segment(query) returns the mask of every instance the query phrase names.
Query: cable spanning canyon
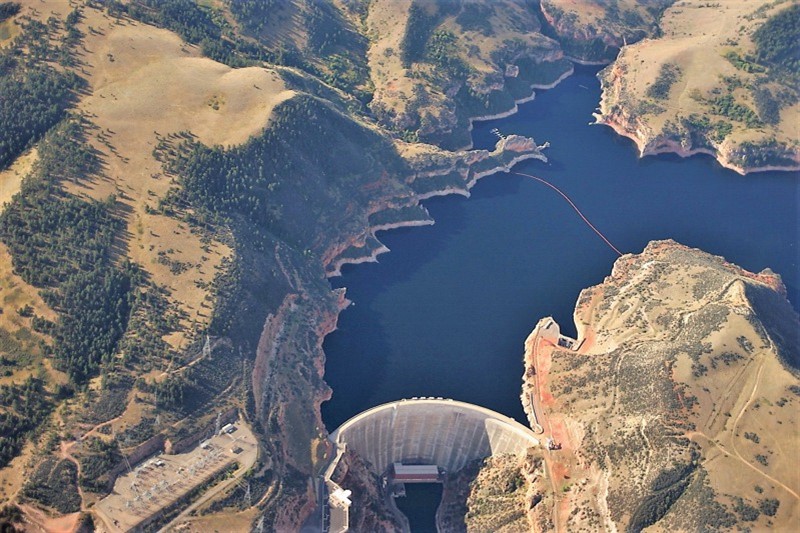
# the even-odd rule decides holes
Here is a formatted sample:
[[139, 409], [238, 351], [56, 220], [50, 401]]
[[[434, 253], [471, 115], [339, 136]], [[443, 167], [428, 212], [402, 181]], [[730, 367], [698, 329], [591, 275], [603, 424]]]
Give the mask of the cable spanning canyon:
[[554, 190], [566, 200], [586, 224], [616, 253], [621, 256], [623, 254], [618, 248], [614, 246], [604, 234], [594, 226], [569, 197], [569, 196], [547, 180], [537, 177], [533, 175], [520, 172], [511, 172], [509, 173], [525, 177], [531, 178], [545, 185]]

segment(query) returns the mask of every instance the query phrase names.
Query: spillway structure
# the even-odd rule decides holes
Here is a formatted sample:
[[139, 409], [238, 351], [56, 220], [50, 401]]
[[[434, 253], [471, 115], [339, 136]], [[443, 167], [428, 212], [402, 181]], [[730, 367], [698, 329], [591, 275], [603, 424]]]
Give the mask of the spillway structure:
[[436, 465], [448, 472], [456, 472], [474, 460], [500, 454], [524, 455], [529, 448], [538, 446], [539, 442], [532, 430], [511, 418], [486, 408], [464, 402], [440, 398], [413, 398], [380, 405], [358, 414], [344, 423], [329, 436], [338, 452], [324, 475], [328, 491], [332, 496], [327, 503], [333, 519], [329, 531], [345, 531], [350, 502], [346, 497], [346, 487], [340, 487], [329, 479], [344, 450], [352, 451], [365, 461], [369, 469], [378, 476], [385, 474], [393, 464]]

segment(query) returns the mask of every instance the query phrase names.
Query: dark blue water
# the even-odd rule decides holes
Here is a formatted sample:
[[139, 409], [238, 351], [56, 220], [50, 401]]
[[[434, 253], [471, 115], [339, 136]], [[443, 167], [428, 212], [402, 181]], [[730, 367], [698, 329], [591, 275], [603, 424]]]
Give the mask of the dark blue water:
[[412, 533], [436, 533], [435, 513], [441, 500], [443, 489], [443, 485], [435, 483], [431, 484], [405, 484], [406, 496], [395, 500], [397, 507], [405, 514], [409, 521], [409, 525]]
[[[458, 197], [436, 198], [426, 203], [437, 224], [431, 227], [402, 229], [379, 235], [393, 252], [380, 256], [380, 263], [347, 267], [334, 285], [347, 287], [349, 298], [357, 304], [340, 315], [339, 330], [325, 338], [327, 360], [325, 380], [333, 387], [333, 399], [322, 406], [324, 419], [331, 430], [356, 413], [383, 402], [411, 396], [444, 396], [479, 404], [525, 421], [519, 400], [524, 340], [539, 318], [553, 315], [566, 332], [573, 332], [572, 311], [580, 290], [600, 282], [609, 274], [616, 255], [575, 215], [570, 206], [550, 189], [530, 179], [502, 174], [485, 178], [474, 188], [471, 200]], [[600, 230], [623, 252], [640, 252], [650, 240], [667, 238], [714, 253], [754, 272], [769, 267], [782, 275], [796, 309], [800, 300], [798, 289], [798, 211], [800, 175], [793, 173], [764, 173], [743, 177], [721, 168], [712, 158], [700, 156], [684, 160], [669, 155], [638, 160], [633, 144], [604, 126], [588, 126], [599, 98], [599, 85], [592, 69], [581, 69], [555, 89], [541, 93], [514, 117], [475, 125], [474, 138], [477, 149], [494, 145], [493, 128], [550, 142], [549, 163], [533, 162], [520, 164], [516, 169], [548, 179], [565, 191]]]

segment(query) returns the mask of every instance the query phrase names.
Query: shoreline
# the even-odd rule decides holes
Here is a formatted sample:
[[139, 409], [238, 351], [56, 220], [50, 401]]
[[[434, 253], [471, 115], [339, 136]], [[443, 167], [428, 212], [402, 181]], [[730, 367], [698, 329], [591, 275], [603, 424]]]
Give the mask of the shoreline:
[[[379, 242], [380, 246], [371, 250], [369, 254], [362, 256], [341, 259], [333, 258], [332, 262], [323, 265], [326, 279], [341, 276], [341, 268], [348, 264], [376, 263], [379, 255], [391, 251], [376, 236], [376, 232], [407, 227], [414, 227], [431, 225], [436, 224], [434, 220], [425, 220], [413, 219], [406, 221], [400, 221], [392, 223], [368, 227], [367, 237], [372, 237]], [[470, 198], [470, 190], [481, 178], [500, 172], [509, 172], [512, 167], [518, 163], [530, 159], [541, 158], [540, 153], [530, 153], [516, 156], [508, 163], [486, 171], [475, 173], [465, 183], [464, 188], [449, 187], [416, 195], [414, 198], [417, 204], [427, 199], [455, 194]], [[557, 87], [560, 83], [574, 74], [574, 65], [549, 84], [530, 84], [531, 95], [513, 101], [515, 106], [507, 110], [494, 114], [469, 117], [468, 134], [473, 131], [475, 122], [481, 122], [506, 118], [519, 112], [519, 106], [535, 100], [537, 90], [549, 90]], [[466, 146], [452, 150], [452, 152], [469, 151], [473, 150], [474, 144], [470, 134], [470, 142]], [[567, 57], [571, 62], [575, 62], [571, 58]], [[545, 142], [544, 148], [550, 144]]]
[[[325, 265], [326, 271], [326, 279], [342, 276], [341, 268], [346, 265], [352, 265], [378, 262], [378, 256], [391, 251], [377, 238], [376, 233], [380, 231], [388, 231], [408, 227], [418, 227], [434, 225], [436, 220], [430, 219], [411, 219], [407, 221], [400, 221], [368, 227], [367, 236], [376, 240], [381, 245], [371, 249], [369, 253], [362, 256], [335, 259], [330, 264], [333, 268], [328, 270], [329, 265]], [[466, 179], [463, 188], [449, 187], [417, 195], [414, 198], [418, 206], [422, 201], [432, 198], [453, 195], [459, 195], [469, 198], [471, 189], [476, 185], [479, 180], [485, 177], [500, 173], [507, 173], [518, 163], [532, 159], [542, 159], [540, 153], [524, 153], [514, 157], [507, 163], [482, 172], [476, 172]]]
[[[341, 269], [344, 265], [377, 262], [380, 255], [391, 250], [376, 237], [376, 232], [409, 227], [425, 226], [435, 224], [435, 220], [429, 219], [413, 218], [408, 220], [392, 222], [373, 226], [367, 224], [364, 234], [363, 255], [343, 258], [331, 258], [331, 262], [323, 263], [326, 280], [342, 275]], [[525, 160], [542, 157], [539, 152], [523, 153], [511, 158], [509, 162], [481, 172], [473, 172], [469, 170], [463, 175], [463, 182], [440, 189], [413, 195], [410, 200], [417, 205], [430, 198], [456, 194], [469, 197], [471, 188], [484, 177], [502, 172], [507, 172], [516, 164]], [[519, 111], [519, 105], [534, 100], [536, 96], [536, 89], [544, 90], [554, 88], [565, 79], [574, 74], [574, 65], [550, 85], [531, 85], [531, 95], [516, 101], [512, 108], [496, 114], [469, 118], [469, 132], [473, 131], [474, 123], [500, 119], [511, 116]], [[641, 140], [626, 133], [620, 125], [604, 121], [596, 115], [597, 124], [606, 125], [614, 129], [617, 134], [631, 139], [640, 150], [640, 158], [651, 153], [642, 153]], [[327, 334], [338, 329], [338, 316], [350, 303], [346, 298], [346, 286], [336, 290], [341, 291], [340, 296], [346, 305], [339, 308], [331, 318], [333, 327], [320, 335], [320, 346]], [[680, 154], [684, 158], [698, 153], [710, 153], [709, 150], [698, 149], [694, 151], [686, 150], [686, 155]], [[471, 135], [468, 148], [452, 151], [472, 150], [474, 144]], [[323, 371], [327, 355], [323, 351], [322, 356]], [[368, 237], [373, 237], [376, 241], [369, 242]], [[576, 323], [577, 329], [580, 335], [581, 327]], [[666, 153], [671, 150], [665, 149], [662, 153]], [[576, 60], [572, 62], [582, 64]], [[317, 416], [321, 412], [317, 409]], [[326, 379], [323, 373], [322, 380]]]
[[568, 60], [574, 63], [584, 66], [605, 66], [609, 65], [617, 59], [611, 60], [585, 60], [571, 56], [565, 56]]
[[708, 155], [714, 158], [717, 163], [724, 168], [733, 171], [742, 176], [755, 173], [772, 171], [791, 172], [800, 171], [800, 162], [793, 166], [785, 166], [769, 165], [745, 168], [731, 162], [718, 150], [713, 150], [706, 148], [685, 148], [675, 143], [664, 144], [655, 148], [648, 147], [640, 137], [627, 129], [618, 122], [605, 116], [602, 111], [594, 114], [595, 124], [609, 127], [618, 135], [630, 139], [637, 147], [639, 159], [649, 156], [657, 156], [663, 154], [675, 154], [682, 158], [687, 158], [701, 154]]
[[[553, 89], [563, 81], [574, 74], [574, 65], [549, 84], [537, 84], [535, 83], [530, 85], [531, 95], [514, 100], [514, 105], [508, 110], [493, 114], [468, 117], [469, 124], [467, 130], [468, 134], [473, 131], [475, 122], [482, 122], [506, 118], [519, 112], [519, 105], [527, 103], [535, 100], [537, 90], [546, 90]], [[470, 134], [470, 143], [453, 151], [468, 150], [473, 149], [474, 143]], [[572, 58], [566, 58], [572, 62]]]
[[387, 246], [376, 237], [376, 233], [380, 231], [386, 231], [408, 227], [420, 227], [434, 225], [434, 220], [413, 219], [408, 221], [401, 221], [390, 223], [382, 224], [369, 228], [367, 235], [370, 236], [380, 243], [380, 246], [373, 248], [370, 253], [358, 257], [337, 259], [332, 262], [332, 270], [326, 272], [326, 279], [342, 276], [341, 268], [346, 265], [353, 265], [378, 262], [378, 256], [391, 251]]

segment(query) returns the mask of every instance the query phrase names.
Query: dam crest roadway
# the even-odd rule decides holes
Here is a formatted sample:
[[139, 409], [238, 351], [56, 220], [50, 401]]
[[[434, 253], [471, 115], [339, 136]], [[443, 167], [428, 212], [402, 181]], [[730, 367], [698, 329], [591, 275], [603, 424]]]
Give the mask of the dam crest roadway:
[[330, 479], [344, 451], [352, 451], [362, 458], [373, 473], [381, 477], [394, 463], [438, 466], [448, 472], [456, 472], [473, 460], [501, 454], [524, 455], [529, 448], [539, 446], [539, 441], [531, 429], [511, 418], [481, 406], [444, 398], [413, 398], [386, 403], [367, 410], [346, 421], [329, 436], [337, 452], [324, 474], [324, 481], [323, 514], [329, 517], [328, 527], [322, 527], [327, 531], [346, 531], [350, 504], [346, 487], [341, 487]]

